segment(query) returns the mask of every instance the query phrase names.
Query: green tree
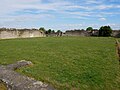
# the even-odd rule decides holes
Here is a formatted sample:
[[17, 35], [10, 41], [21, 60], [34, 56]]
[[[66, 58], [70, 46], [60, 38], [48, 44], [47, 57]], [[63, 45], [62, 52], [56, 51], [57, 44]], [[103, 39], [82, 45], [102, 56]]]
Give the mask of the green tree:
[[88, 31], [92, 31], [94, 29], [91, 27], [89, 27], [85, 30]]
[[99, 36], [105, 36], [103, 37], [111, 36], [112, 30], [110, 26], [102, 26], [101, 28], [100, 26], [99, 32]]
[[62, 31], [60, 30], [57, 31], [57, 36], [62, 36]]
[[58, 30], [57, 29], [57, 33], [60, 33], [62, 31]]
[[45, 28], [43, 27], [42, 27], [38, 29], [44, 32], [46, 32]]
[[55, 33], [54, 29], [53, 31], [52, 29], [52, 33]]
[[52, 31], [50, 28], [48, 31], [48, 33], [49, 35]]

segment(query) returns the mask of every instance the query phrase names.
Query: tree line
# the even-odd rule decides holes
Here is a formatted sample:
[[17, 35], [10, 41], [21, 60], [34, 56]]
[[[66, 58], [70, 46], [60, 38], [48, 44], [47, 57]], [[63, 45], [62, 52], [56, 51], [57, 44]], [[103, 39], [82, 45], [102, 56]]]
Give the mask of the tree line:
[[40, 30], [46, 33], [46, 34], [57, 33], [63, 32], [61, 30], [57, 30], [56, 33], [55, 30], [49, 29], [47, 30], [43, 27], [39, 28], [39, 30]]
[[[98, 32], [99, 32], [99, 35], [97, 36], [101, 36], [106, 37], [111, 36], [112, 32], [112, 30], [110, 26], [101, 26]], [[39, 30], [43, 31], [46, 35], [53, 34], [61, 35], [62, 33], [62, 31], [61, 30], [57, 30], [55, 33], [55, 30], [50, 29], [46, 30], [44, 27], [40, 27], [42, 28], [39, 28]], [[89, 27], [85, 30], [87, 31], [91, 31], [91, 32], [95, 30], [91, 27]], [[83, 30], [83, 29], [82, 28], [82, 30]]]
[[[101, 26], [99, 30], [99, 35], [97, 36], [101, 36], [106, 37], [111, 36], [112, 32], [112, 30], [110, 26]], [[88, 31], [92, 31], [95, 30], [91, 27], [89, 27], [85, 30]]]

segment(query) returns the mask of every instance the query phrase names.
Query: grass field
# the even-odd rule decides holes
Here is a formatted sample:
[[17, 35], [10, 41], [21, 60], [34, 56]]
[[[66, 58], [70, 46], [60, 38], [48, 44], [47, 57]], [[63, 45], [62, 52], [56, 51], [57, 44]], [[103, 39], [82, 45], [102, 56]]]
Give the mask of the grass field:
[[115, 39], [113, 38], [92, 37], [49, 37], [47, 38], [42, 38], [22, 39], [2, 40], [0, 40], [0, 64], [8, 64], [13, 63], [20, 60], [27, 60], [31, 61], [35, 64], [34, 65], [30, 67], [21, 68], [18, 72], [35, 78], [35, 79], [43, 81], [51, 84], [56, 88], [59, 90], [120, 90], [120, 73], [119, 64], [116, 56], [115, 45]]

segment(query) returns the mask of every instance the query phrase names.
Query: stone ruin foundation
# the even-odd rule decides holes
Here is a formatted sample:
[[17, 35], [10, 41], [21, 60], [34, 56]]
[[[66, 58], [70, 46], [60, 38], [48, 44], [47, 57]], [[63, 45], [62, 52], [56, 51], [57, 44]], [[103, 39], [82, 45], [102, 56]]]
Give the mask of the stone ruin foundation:
[[36, 81], [35, 79], [27, 77], [28, 76], [24, 76], [14, 71], [15, 70], [20, 68], [21, 67], [25, 66], [32, 65], [32, 62], [23, 60], [21, 61], [16, 62], [18, 63], [8, 65], [6, 66], [0, 65], [0, 88], [1, 88], [0, 90], [55, 90], [52, 86], [47, 84], [40, 81]]

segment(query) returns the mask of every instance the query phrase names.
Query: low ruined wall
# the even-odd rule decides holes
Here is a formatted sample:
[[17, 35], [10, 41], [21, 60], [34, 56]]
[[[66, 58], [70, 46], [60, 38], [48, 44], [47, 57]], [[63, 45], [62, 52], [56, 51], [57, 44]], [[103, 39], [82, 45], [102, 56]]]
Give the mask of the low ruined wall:
[[90, 33], [86, 31], [80, 30], [72, 30], [74, 31], [70, 30], [72, 31], [66, 31], [64, 36], [90, 36]]
[[[99, 30], [88, 31], [80, 30], [69, 30], [65, 32], [64, 36], [99, 36]], [[120, 38], [120, 30], [113, 30], [111, 36], [114, 37]]]
[[[44, 32], [37, 29], [12, 29], [0, 28], [0, 39], [4, 39], [17, 38], [26, 38], [39, 37], [54, 36], [54, 37], [59, 36], [98, 36], [99, 34], [99, 30], [95, 30], [91, 32], [92, 31], [78, 30], [69, 30], [64, 33], [57, 33], [45, 34]], [[113, 30], [111, 36], [114, 37], [120, 38], [120, 30]]]
[[0, 39], [4, 39], [13, 38], [18, 38], [17, 33], [18, 32], [14, 31], [2, 30], [4, 31], [0, 31]]
[[0, 65], [0, 83], [1, 87], [0, 85], [0, 90], [55, 90], [54, 87], [46, 83], [39, 81], [38, 81], [33, 78], [31, 78], [27, 76], [23, 76], [23, 75], [16, 72], [15, 72], [16, 70], [21, 68], [22, 67], [30, 66], [34, 64], [30, 61], [20, 60], [22, 61], [19, 61], [15, 63], [7, 65], [6, 66]]
[[120, 38], [120, 30], [116, 30], [112, 31], [112, 36], [115, 37]]
[[0, 29], [0, 39], [4, 39], [17, 38], [24, 38], [37, 37], [45, 37], [46, 36], [45, 33], [39, 30], [35, 29], [34, 30], [30, 29], [17, 29], [19, 30], [15, 29], [14, 30], [8, 29]]

